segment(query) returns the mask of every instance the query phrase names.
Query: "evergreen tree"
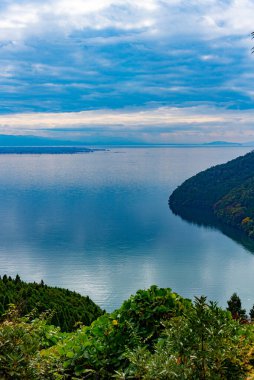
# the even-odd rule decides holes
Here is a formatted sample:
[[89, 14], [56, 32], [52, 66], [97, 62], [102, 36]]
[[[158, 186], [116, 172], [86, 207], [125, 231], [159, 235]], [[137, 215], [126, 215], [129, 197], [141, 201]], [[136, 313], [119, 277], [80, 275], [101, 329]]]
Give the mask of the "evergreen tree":
[[249, 313], [251, 320], [252, 321], [254, 321], [254, 304]]
[[247, 319], [246, 310], [244, 309], [242, 309], [241, 301], [239, 297], [236, 293], [233, 293], [233, 294], [230, 299], [230, 300], [227, 301], [228, 305], [227, 310], [231, 312], [231, 314], [234, 319], [238, 319], [243, 321]]
[[15, 284], [22, 282], [21, 281], [20, 277], [17, 273], [15, 280]]
[[96, 318], [103, 314], [103, 311], [87, 297], [82, 296], [77, 293], [64, 289], [46, 286], [42, 280], [40, 283], [26, 283], [22, 281], [18, 275], [13, 279], [4, 275], [0, 280], [0, 319], [8, 309], [10, 304], [15, 304], [20, 313], [20, 316], [24, 316], [36, 308], [38, 314], [49, 310], [53, 312], [52, 322], [65, 331], [71, 331], [75, 329], [76, 322], [80, 322], [86, 325], [90, 325]]

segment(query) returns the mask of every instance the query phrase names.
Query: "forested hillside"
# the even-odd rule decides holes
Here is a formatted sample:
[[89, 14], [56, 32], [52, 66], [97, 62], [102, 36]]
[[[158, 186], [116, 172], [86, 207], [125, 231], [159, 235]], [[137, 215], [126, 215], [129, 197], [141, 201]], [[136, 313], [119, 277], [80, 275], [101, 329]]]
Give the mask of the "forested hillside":
[[26, 283], [22, 281], [18, 275], [13, 279], [4, 275], [0, 280], [0, 317], [6, 312], [9, 307], [9, 304], [15, 304], [18, 309], [21, 316], [27, 314], [36, 309], [38, 314], [49, 310], [53, 312], [52, 321], [53, 324], [60, 327], [64, 331], [71, 331], [75, 328], [75, 324], [78, 322], [88, 325], [98, 317], [103, 314], [102, 310], [87, 296], [82, 296], [75, 292], [60, 288], [47, 286], [42, 281], [40, 284], [36, 283]]
[[169, 199], [169, 205], [173, 212], [180, 215], [187, 210], [192, 211], [194, 216], [196, 211], [201, 211], [208, 212], [224, 223], [232, 226], [246, 233], [249, 237], [254, 238], [254, 209], [253, 205], [254, 195], [254, 152], [250, 152], [244, 156], [239, 157], [225, 164], [215, 166], [197, 174], [186, 181], [173, 192]]

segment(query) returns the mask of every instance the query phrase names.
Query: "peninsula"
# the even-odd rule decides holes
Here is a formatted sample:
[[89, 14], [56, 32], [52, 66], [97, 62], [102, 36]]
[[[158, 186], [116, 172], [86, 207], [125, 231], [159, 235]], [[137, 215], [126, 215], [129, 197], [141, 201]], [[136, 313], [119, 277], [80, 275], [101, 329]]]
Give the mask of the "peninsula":
[[84, 147], [68, 146], [19, 146], [21, 147], [15, 146], [8, 146], [10, 147], [4, 146], [0, 147], [0, 154], [68, 154], [85, 153], [89, 153], [93, 152], [99, 149], [92, 149]]
[[180, 216], [187, 212], [195, 214], [196, 212], [209, 214], [224, 224], [229, 225], [243, 232], [254, 240], [254, 151], [243, 156], [239, 157], [224, 164], [215, 166], [203, 171], [188, 179], [173, 192], [169, 199], [169, 205], [172, 211]]

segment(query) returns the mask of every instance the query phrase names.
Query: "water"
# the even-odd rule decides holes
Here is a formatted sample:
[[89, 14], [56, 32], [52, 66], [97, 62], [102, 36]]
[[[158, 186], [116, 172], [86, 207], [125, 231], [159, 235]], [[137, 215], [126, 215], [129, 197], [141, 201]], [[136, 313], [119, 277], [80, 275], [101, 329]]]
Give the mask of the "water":
[[25, 281], [39, 281], [43, 279], [46, 284], [68, 288], [88, 295], [103, 308], [110, 311], [121, 305], [122, 301], [141, 288], [146, 288], [153, 284], [163, 287], [169, 287], [187, 298], [202, 294], [224, 306], [235, 290], [242, 299], [244, 306], [249, 309], [254, 304], [254, 255], [248, 249], [214, 228], [201, 227], [187, 222], [172, 214], [168, 207], [168, 198], [172, 191], [187, 178], [212, 165], [225, 162], [248, 152], [250, 148], [212, 148], [115, 148], [110, 151], [69, 155], [0, 155], [0, 274], [15, 276], [17, 272]]

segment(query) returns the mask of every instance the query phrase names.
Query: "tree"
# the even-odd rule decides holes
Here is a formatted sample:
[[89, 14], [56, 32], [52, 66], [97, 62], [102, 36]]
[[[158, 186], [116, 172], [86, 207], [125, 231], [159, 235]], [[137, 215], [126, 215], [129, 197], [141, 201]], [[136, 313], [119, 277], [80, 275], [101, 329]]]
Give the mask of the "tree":
[[249, 313], [251, 320], [252, 321], [254, 321], [254, 304]]
[[233, 318], [239, 320], [244, 321], [247, 319], [246, 310], [244, 309], [242, 309], [241, 301], [239, 297], [236, 293], [233, 293], [233, 294], [230, 299], [230, 300], [227, 301], [228, 305], [227, 310], [230, 311]]
[[16, 284], [21, 282], [21, 279], [19, 275], [17, 274], [14, 281], [15, 283]]

